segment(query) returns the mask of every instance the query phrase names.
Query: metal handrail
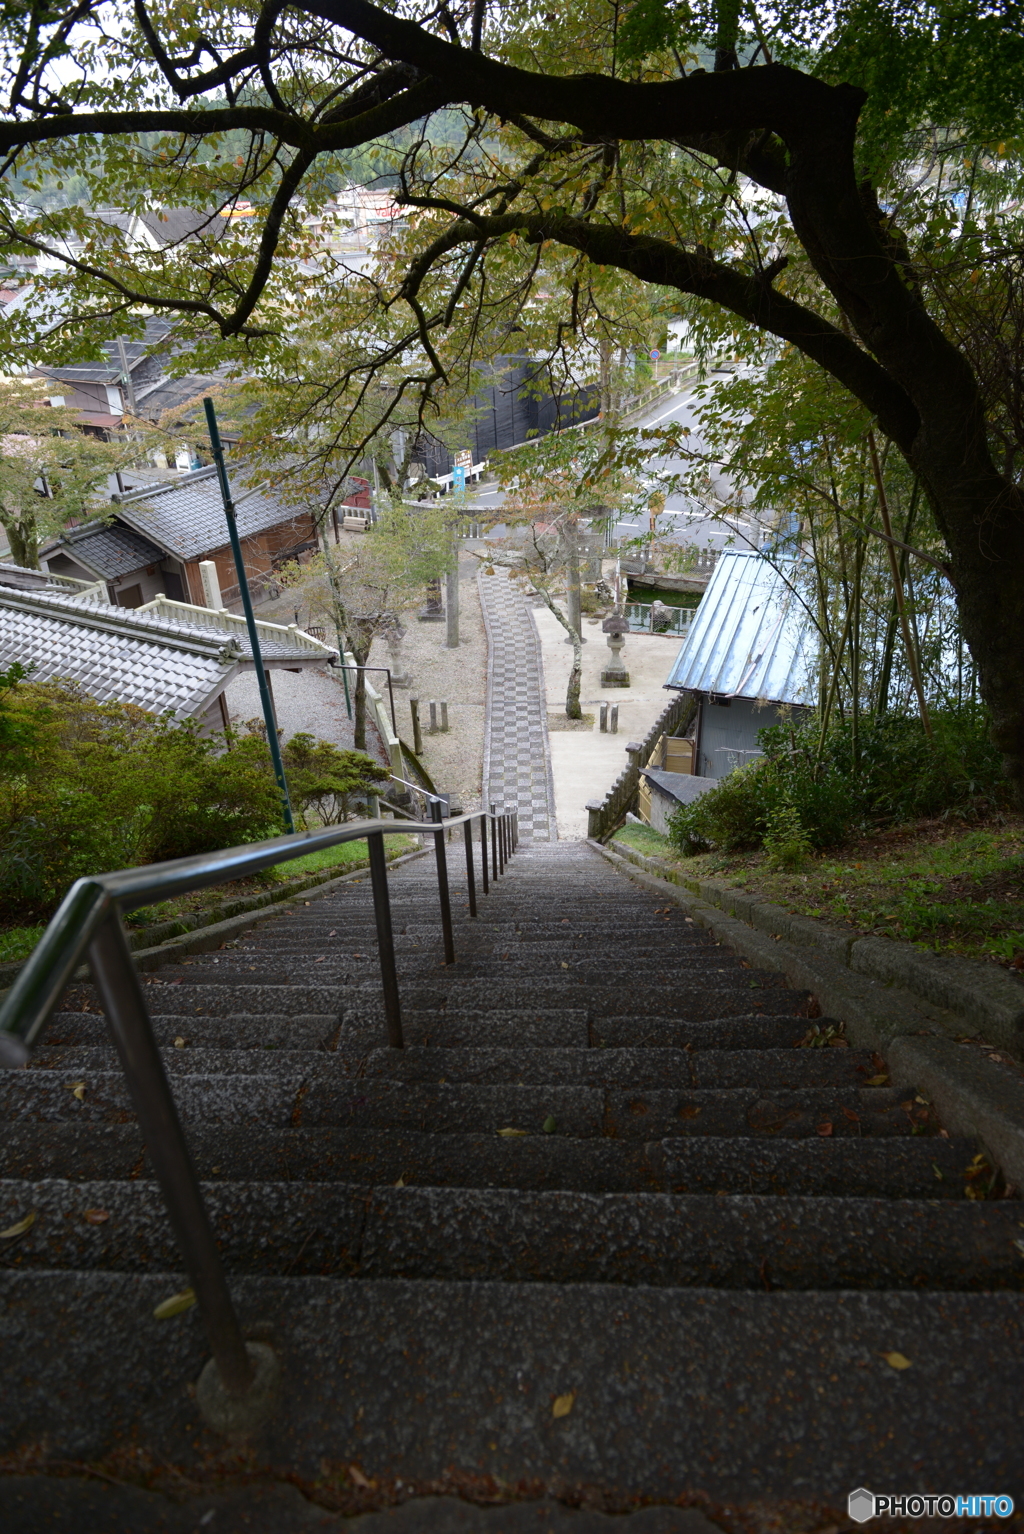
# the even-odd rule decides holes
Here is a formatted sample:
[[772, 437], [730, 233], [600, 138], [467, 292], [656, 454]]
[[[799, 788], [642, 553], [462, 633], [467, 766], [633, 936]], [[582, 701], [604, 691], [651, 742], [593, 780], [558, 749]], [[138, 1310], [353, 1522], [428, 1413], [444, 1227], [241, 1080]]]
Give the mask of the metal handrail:
[[443, 820], [442, 802], [432, 795], [431, 822], [368, 820], [276, 837], [266, 841], [148, 866], [78, 879], [69, 891], [0, 1007], [0, 1067], [23, 1067], [84, 956], [87, 960], [126, 1079], [138, 1120], [199, 1307], [217, 1372], [229, 1397], [245, 1398], [255, 1382], [253, 1363], [238, 1322], [221, 1259], [126, 936], [122, 914], [152, 902], [250, 875], [274, 865], [352, 840], [367, 840], [388, 1045], [401, 1049], [404, 1044], [392, 929], [384, 836], [419, 831], [433, 836], [446, 964], [455, 961], [445, 844], [447, 830], [464, 825], [470, 915], [477, 916], [471, 822], [479, 820], [483, 892], [488, 890], [487, 824], [490, 820], [494, 880], [498, 879], [497, 848], [502, 847], [501, 867], [518, 840], [517, 811], [479, 810]]

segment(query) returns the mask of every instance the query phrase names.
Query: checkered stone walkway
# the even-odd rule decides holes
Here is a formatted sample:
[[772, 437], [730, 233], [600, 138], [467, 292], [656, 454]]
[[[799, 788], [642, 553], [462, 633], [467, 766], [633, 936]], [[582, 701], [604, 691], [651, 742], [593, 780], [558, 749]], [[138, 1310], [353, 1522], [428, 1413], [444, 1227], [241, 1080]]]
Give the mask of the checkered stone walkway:
[[481, 603], [488, 639], [488, 674], [483, 775], [486, 801], [502, 809], [518, 809], [521, 841], [556, 841], [557, 835], [546, 721], [541, 651], [528, 597], [504, 573], [488, 575], [481, 572], [478, 578]]

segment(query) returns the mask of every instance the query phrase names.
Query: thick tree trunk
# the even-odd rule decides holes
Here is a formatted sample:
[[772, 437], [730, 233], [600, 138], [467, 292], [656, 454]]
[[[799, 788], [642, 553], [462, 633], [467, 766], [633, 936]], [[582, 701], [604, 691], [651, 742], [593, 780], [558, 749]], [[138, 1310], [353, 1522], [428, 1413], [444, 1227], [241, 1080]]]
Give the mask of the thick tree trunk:
[[577, 720], [583, 718], [580, 702], [581, 680], [581, 641], [578, 629], [570, 627], [569, 633], [573, 646], [573, 663], [568, 680], [565, 711], [568, 719]]
[[21, 520], [4, 518], [2, 523], [8, 539], [13, 563], [25, 569], [39, 569], [38, 546], [38, 539], [33, 528], [27, 529]]
[[[353, 690], [353, 709], [354, 717], [353, 740], [354, 750], [366, 751], [366, 689], [365, 672], [360, 668], [355, 674], [355, 684]], [[366, 657], [356, 656], [356, 663], [361, 668], [365, 663]]]

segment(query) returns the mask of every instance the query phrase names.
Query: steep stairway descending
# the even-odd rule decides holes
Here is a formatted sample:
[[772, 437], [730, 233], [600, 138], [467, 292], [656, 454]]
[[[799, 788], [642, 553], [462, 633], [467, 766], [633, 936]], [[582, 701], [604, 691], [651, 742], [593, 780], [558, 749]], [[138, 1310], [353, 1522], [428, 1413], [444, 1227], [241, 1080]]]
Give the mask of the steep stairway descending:
[[[392, 873], [392, 903], [407, 1048], [386, 1049], [369, 883], [353, 884], [257, 926], [230, 947], [145, 976], [151, 1011], [247, 1333], [277, 1347], [285, 1373], [282, 1407], [249, 1448], [248, 1467], [311, 1486], [359, 1472], [401, 1492], [445, 1478], [624, 1499], [800, 1493], [841, 1500], [855, 1485], [1024, 1492], [1024, 1398], [1019, 1388], [1024, 1224], [1021, 1201], [965, 1199], [965, 1173], [978, 1147], [943, 1134], [927, 1104], [889, 1086], [879, 1057], [850, 1048], [797, 1048], [816, 1025], [814, 999], [746, 966], [669, 904], [627, 882], [584, 843], [521, 848], [472, 921], [455, 882], [455, 965], [444, 967], [432, 856]], [[222, 1463], [220, 1440], [201, 1425], [190, 1390], [207, 1355], [196, 1312], [157, 1322], [152, 1309], [186, 1282], [92, 987], [73, 986], [27, 1071], [0, 1073], [0, 1230], [36, 1212], [28, 1232], [0, 1244], [7, 1390], [0, 1405], [0, 1446], [23, 1463], [88, 1460], [123, 1471], [126, 1451], [194, 1474]]]

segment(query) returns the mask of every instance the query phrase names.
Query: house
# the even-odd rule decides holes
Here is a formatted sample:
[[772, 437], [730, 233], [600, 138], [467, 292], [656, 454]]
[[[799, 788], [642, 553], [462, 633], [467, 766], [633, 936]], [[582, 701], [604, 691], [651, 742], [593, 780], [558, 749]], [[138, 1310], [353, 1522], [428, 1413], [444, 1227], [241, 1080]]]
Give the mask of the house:
[[693, 774], [720, 779], [735, 767], [761, 754], [757, 741], [759, 731], [780, 721], [784, 711], [803, 710], [816, 705], [819, 667], [819, 645], [815, 627], [796, 584], [796, 566], [776, 566], [758, 552], [725, 550], [718, 562], [665, 685], [666, 689], [691, 692], [699, 704], [690, 734], [693, 741]]
[[[128, 612], [69, 579], [0, 563], [0, 669], [17, 661], [32, 666], [32, 681], [71, 680], [101, 702], [117, 700], [157, 713], [171, 712], [178, 719], [199, 718], [207, 729], [223, 729], [229, 721], [223, 691], [236, 676], [254, 670], [253, 654], [245, 622], [231, 614], [167, 601], [153, 602], [147, 609]], [[296, 628], [260, 621], [258, 628], [263, 664], [268, 674], [274, 670], [300, 671], [327, 664], [338, 652]]]
[[[109, 600], [119, 606], [139, 608], [161, 594], [188, 603], [210, 606], [199, 563], [209, 561], [215, 566], [219, 597], [213, 606], [240, 607], [241, 601], [216, 469], [212, 466], [114, 494], [112, 522], [106, 525], [94, 522], [67, 531], [40, 550], [40, 563], [47, 571], [83, 580], [106, 580]], [[314, 512], [284, 506], [267, 489], [238, 493], [236, 517], [250, 591], [255, 603], [278, 592], [273, 576], [283, 562], [317, 546]]]

